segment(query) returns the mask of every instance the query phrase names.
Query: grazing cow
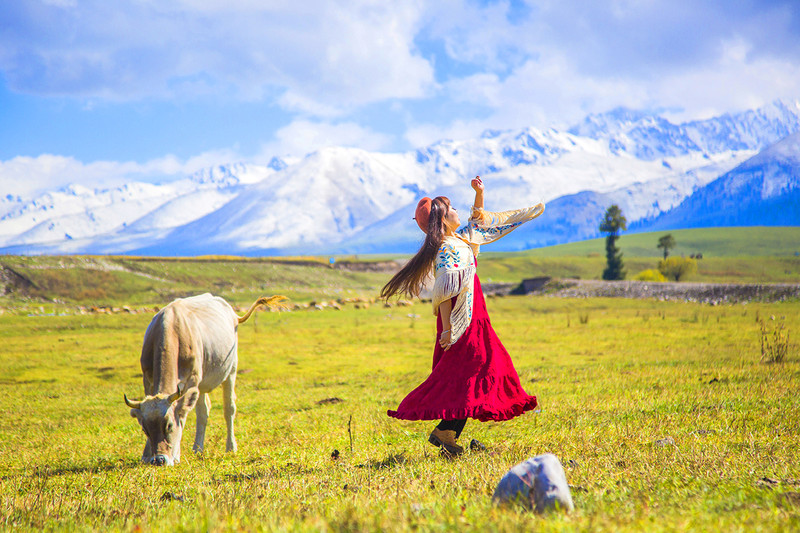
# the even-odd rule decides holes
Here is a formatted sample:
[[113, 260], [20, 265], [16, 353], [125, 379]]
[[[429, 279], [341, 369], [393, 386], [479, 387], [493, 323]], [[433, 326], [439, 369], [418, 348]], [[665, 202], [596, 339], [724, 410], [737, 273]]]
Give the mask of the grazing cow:
[[155, 315], [145, 333], [141, 357], [145, 398], [135, 402], [123, 396], [133, 418], [137, 418], [147, 438], [142, 458], [143, 462], [159, 466], [176, 464], [180, 459], [180, 443], [187, 414], [197, 405], [196, 435], [193, 450], [198, 453], [203, 450], [206, 426], [211, 405], [208, 393], [222, 383], [223, 389], [224, 413], [227, 425], [226, 451], [237, 451], [233, 423], [236, 410], [234, 388], [238, 363], [237, 344], [237, 325], [246, 321], [259, 305], [273, 306], [286, 298], [279, 296], [258, 298], [243, 317], [239, 317], [225, 300], [207, 293], [198, 296], [174, 300]]

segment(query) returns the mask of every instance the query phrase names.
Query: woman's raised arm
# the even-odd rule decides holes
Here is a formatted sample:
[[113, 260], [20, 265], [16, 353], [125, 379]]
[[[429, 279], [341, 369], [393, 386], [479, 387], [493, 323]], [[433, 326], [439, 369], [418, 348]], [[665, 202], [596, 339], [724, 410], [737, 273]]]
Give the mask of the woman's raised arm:
[[484, 192], [485, 188], [480, 177], [481, 176], [477, 176], [471, 181], [471, 185], [475, 192], [475, 199], [473, 205], [473, 211], [481, 209], [484, 207]]

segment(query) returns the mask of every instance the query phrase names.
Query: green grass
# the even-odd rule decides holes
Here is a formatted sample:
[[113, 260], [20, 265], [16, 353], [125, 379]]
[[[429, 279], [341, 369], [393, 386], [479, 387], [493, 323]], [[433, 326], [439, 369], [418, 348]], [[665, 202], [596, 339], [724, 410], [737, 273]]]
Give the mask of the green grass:
[[[74, 305], [117, 306], [144, 306], [161, 305], [175, 298], [210, 291], [231, 300], [251, 301], [263, 294], [284, 294], [296, 302], [375, 297], [392, 273], [356, 272], [329, 268], [326, 258], [242, 258], [234, 257], [156, 258], [116, 256], [0, 256], [0, 270], [12, 271], [28, 280], [33, 285], [3, 290], [0, 284], [0, 306], [9, 308], [54, 301]], [[796, 283], [800, 278], [800, 258], [792, 250], [800, 247], [800, 228], [716, 228], [672, 231], [678, 244], [673, 254], [704, 252], [704, 258], [698, 261], [698, 273], [689, 281], [741, 283]], [[494, 253], [487, 245], [479, 258], [482, 282], [519, 282], [523, 279], [541, 276], [564, 278], [599, 279], [605, 266], [602, 239], [514, 253]], [[643, 270], [656, 268], [660, 254], [656, 244], [661, 233], [623, 235], [619, 241], [629, 279]], [[366, 262], [390, 259], [404, 261], [408, 256], [360, 256], [360, 260]], [[355, 260], [349, 256], [340, 259]]]
[[140, 306], [145, 305], [161, 305], [175, 298], [206, 292], [211, 292], [229, 299], [252, 301], [262, 294], [284, 294], [296, 301], [374, 296], [388, 277], [384, 273], [352, 272], [332, 269], [313, 259], [292, 262], [288, 259], [263, 258], [259, 259], [237, 258], [146, 258], [114, 256], [1, 256], [0, 267], [10, 269], [31, 282], [32, 286], [14, 291], [4, 297], [0, 294], [0, 304], [17, 305], [32, 301], [53, 301], [71, 304]]
[[[732, 227], [730, 228], [703, 228], [641, 233], [633, 233], [623, 232], [617, 244], [626, 257], [661, 258], [663, 253], [657, 246], [659, 237], [671, 233], [676, 241], [676, 247], [670, 251], [672, 255], [688, 255], [702, 253], [704, 258], [752, 256], [794, 256], [800, 252], [800, 227]], [[589, 240], [531, 250], [523, 253], [538, 257], [583, 256], [593, 253], [604, 254], [604, 238]]]
[[[138, 464], [144, 438], [121, 398], [142, 395], [138, 355], [148, 315], [29, 316], [9, 311], [0, 316], [3, 374], [0, 380], [0, 527], [9, 530], [343, 530], [606, 531], [788, 531], [800, 529], [800, 510], [791, 494], [800, 492], [800, 361], [796, 339], [800, 326], [800, 302], [722, 306], [620, 299], [567, 300], [542, 297], [511, 297], [488, 300], [494, 326], [511, 353], [525, 388], [540, 399], [541, 410], [503, 423], [468, 422], [464, 437], [481, 439], [490, 449], [448, 462], [425, 440], [434, 423], [396, 421], [384, 413], [428, 375], [434, 328], [429, 306], [309, 311], [262, 313], [240, 328], [237, 435], [240, 452], [226, 455], [220, 392], [214, 391], [205, 455], [190, 453], [195, 414], [191, 414], [184, 439], [183, 462], [170, 470]], [[563, 462], [577, 508], [572, 515], [537, 516], [519, 509], [492, 507], [490, 494], [507, 469], [532, 455], [554, 452]], [[783, 322], [793, 343], [785, 364], [760, 364], [760, 318], [770, 327]], [[661, 447], [654, 442], [672, 436], [676, 445]], [[66, 305], [51, 308], [56, 314], [73, 311]], [[334, 396], [340, 403], [317, 403]]]
[[[170, 470], [139, 465], [144, 438], [121, 398], [141, 396], [140, 345], [153, 308], [178, 297], [209, 291], [245, 307], [261, 294], [285, 294], [297, 302], [374, 297], [391, 274], [330, 270], [324, 258], [180, 258], [1, 256], [5, 279], [15, 272], [32, 283], [0, 296], [0, 528], [8, 530], [66, 529], [71, 530], [442, 530], [787, 531], [800, 529], [800, 451], [799, 353], [800, 302], [709, 307], [700, 304], [630, 300], [513, 297], [489, 300], [493, 324], [512, 355], [525, 388], [539, 397], [541, 410], [501, 424], [469, 422], [464, 435], [487, 443], [489, 453], [470, 453], [456, 462], [443, 461], [425, 439], [434, 423], [397, 421], [384, 415], [428, 374], [434, 329], [429, 306], [355, 309], [258, 314], [241, 328], [237, 431], [239, 453], [226, 455], [220, 392], [215, 392], [205, 455], [191, 454], [194, 413], [184, 436], [183, 463]], [[695, 282], [798, 282], [800, 261], [793, 251], [800, 239], [799, 228], [730, 228], [674, 231], [678, 254], [704, 253]], [[553, 452], [563, 461], [577, 507], [574, 515], [538, 517], [522, 510], [493, 508], [488, 501], [497, 482], [510, 467], [532, 455]], [[598, 278], [604, 266], [602, 239], [518, 253], [491, 253], [487, 246], [479, 261], [482, 281], [515, 281], [536, 276]], [[620, 241], [629, 275], [655, 266], [660, 253], [654, 246], [663, 233], [623, 235]], [[771, 332], [782, 323], [789, 335], [789, 353], [784, 364], [761, 364], [761, 319]], [[81, 315], [79, 306], [125, 306], [148, 309], [142, 314]], [[672, 436], [676, 446], [658, 446], [656, 440]], [[329, 397], [343, 401], [319, 404]]]
[[[479, 262], [482, 282], [517, 282], [522, 279], [543, 276], [559, 278], [600, 279], [606, 263], [605, 257], [596, 254], [587, 256], [538, 257], [532, 255], [486, 253], [479, 256]], [[698, 272], [686, 281], [714, 283], [797, 283], [800, 278], [800, 257], [725, 257], [697, 260]], [[657, 268], [658, 259], [622, 256], [628, 279], [632, 279], [635, 275], [644, 270]]]
[[[698, 260], [698, 273], [689, 281], [728, 283], [796, 283], [800, 277], [800, 227], [749, 227], [745, 228], [708, 228], [632, 234], [623, 233], [617, 243], [623, 254], [628, 280], [643, 270], [655, 268], [664, 253], [656, 247], [660, 236], [671, 233], [676, 241], [676, 247], [669, 252], [675, 256], [702, 253], [703, 259]], [[583, 241], [514, 253], [492, 253], [489, 245], [480, 257], [483, 278], [507, 282], [520, 280], [520, 272], [526, 277], [546, 276], [564, 278], [599, 279], [605, 266], [604, 238]]]

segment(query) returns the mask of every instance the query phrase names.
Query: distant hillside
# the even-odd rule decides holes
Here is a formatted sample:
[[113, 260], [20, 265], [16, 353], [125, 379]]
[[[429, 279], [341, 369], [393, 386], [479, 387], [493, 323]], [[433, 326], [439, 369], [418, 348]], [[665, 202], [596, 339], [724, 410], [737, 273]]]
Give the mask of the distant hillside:
[[[793, 257], [800, 252], [800, 227], [730, 227], [669, 230], [637, 233], [623, 232], [617, 244], [626, 258], [656, 258], [661, 256], [663, 252], [657, 248], [658, 239], [667, 233], [672, 234], [676, 241], [676, 246], [670, 253], [674, 255], [703, 253], [704, 258], [717, 257], [737, 257], [758, 256]], [[577, 257], [595, 254], [604, 255], [604, 237], [531, 250], [518, 253], [522, 255], [536, 257]], [[489, 252], [490, 247], [486, 246], [485, 251]]]
[[[22, 256], [0, 255], [0, 312], [36, 302], [59, 302], [92, 306], [132, 306], [161, 305], [175, 298], [209, 291], [243, 305], [264, 294], [285, 294], [295, 302], [364, 298], [374, 299], [395, 271], [409, 256], [383, 256], [339, 257], [332, 269], [327, 257], [261, 258], [224, 257], [166, 258], [115, 256]], [[697, 276], [691, 281], [739, 283], [797, 283], [800, 278], [800, 242], [800, 228], [711, 228], [671, 231], [677, 242], [673, 255], [703, 253]], [[604, 266], [603, 239], [585, 241], [521, 252], [499, 253], [486, 246], [479, 259], [479, 274], [484, 283], [500, 282], [518, 283], [523, 279], [541, 276], [564, 278], [599, 279]], [[662, 232], [632, 234], [624, 233], [619, 241], [630, 278], [641, 270], [655, 268], [661, 253], [655, 246]], [[397, 260], [396, 265], [375, 262], [379, 259]]]

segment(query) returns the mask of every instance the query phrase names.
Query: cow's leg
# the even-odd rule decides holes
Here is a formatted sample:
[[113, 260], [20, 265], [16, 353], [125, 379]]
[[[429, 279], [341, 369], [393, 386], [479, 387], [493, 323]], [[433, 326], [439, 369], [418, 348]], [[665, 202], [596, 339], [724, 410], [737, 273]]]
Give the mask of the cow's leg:
[[196, 430], [195, 439], [193, 447], [193, 450], [196, 454], [202, 452], [204, 448], [205, 433], [211, 408], [211, 401], [209, 395], [206, 393], [201, 393], [196, 406]]
[[231, 452], [235, 452], [237, 448], [234, 432], [234, 420], [236, 412], [235, 395], [235, 384], [236, 374], [235, 369], [223, 383], [224, 414], [227, 427], [227, 434], [226, 451]]

